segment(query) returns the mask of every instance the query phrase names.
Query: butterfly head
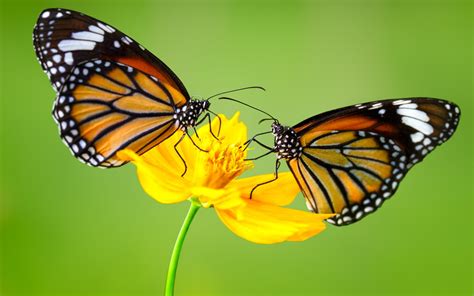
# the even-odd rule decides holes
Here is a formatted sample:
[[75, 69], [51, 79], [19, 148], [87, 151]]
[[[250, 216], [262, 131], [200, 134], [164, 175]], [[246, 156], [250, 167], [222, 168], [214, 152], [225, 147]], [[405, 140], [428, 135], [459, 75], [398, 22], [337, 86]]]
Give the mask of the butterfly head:
[[204, 100], [192, 99], [187, 104], [180, 108], [176, 109], [175, 113], [175, 117], [179, 123], [181, 129], [185, 130], [189, 127], [194, 127], [197, 123], [199, 118], [204, 112], [209, 111], [210, 103], [208, 100]]
[[274, 136], [274, 149], [277, 154], [277, 159], [284, 159], [289, 160], [295, 158], [300, 157], [303, 150], [301, 145], [297, 134], [293, 128], [286, 126], [281, 125], [277, 120], [272, 123], [272, 132]]
[[274, 121], [272, 124], [271, 128], [272, 130], [272, 134], [275, 136], [282, 134], [284, 130], [284, 128], [278, 121]]

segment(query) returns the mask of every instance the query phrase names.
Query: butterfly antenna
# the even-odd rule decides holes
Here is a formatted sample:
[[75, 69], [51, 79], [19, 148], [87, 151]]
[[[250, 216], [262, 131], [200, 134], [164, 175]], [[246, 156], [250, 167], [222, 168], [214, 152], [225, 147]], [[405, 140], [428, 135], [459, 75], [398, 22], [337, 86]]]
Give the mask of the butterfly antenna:
[[234, 92], [250, 89], [259, 89], [265, 91], [265, 88], [264, 88], [260, 86], [248, 86], [250, 87], [245, 87], [231, 90], [218, 93], [207, 98], [206, 100], [208, 100], [217, 96]]
[[271, 120], [275, 121], [275, 119], [273, 118], [265, 118], [263, 119], [262, 119], [257, 123], [260, 124], [263, 122]]
[[220, 97], [219, 100], [228, 100], [236, 102], [241, 104], [258, 111], [264, 114], [265, 114], [271, 118], [264, 119], [259, 122], [261, 122], [267, 120], [272, 120], [276, 122], [278, 122], [278, 120], [270, 114], [260, 109], [243, 102], [239, 100], [233, 98], [225, 97]]

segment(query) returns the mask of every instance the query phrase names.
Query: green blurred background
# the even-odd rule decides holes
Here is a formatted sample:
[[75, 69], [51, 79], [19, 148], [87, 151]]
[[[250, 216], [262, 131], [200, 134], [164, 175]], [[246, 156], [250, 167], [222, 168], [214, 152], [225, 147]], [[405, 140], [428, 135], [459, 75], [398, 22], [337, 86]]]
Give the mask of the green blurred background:
[[[50, 115], [54, 93], [36, 60], [32, 46], [32, 29], [40, 10], [50, 7], [64, 7], [84, 12], [115, 26], [139, 41], [163, 60], [181, 77], [191, 94], [206, 97], [220, 91], [257, 84], [267, 87], [267, 92], [248, 91], [234, 95], [279, 116], [281, 122], [291, 125], [320, 112], [373, 99], [418, 96], [447, 98], [459, 104], [463, 113], [457, 134], [408, 174], [394, 198], [377, 213], [350, 227], [338, 228], [329, 226], [325, 232], [305, 242], [273, 245], [256, 245], [238, 238], [221, 223], [212, 209], [200, 211], [186, 240], [178, 272], [176, 295], [473, 295], [472, 274], [473, 124], [473, 9], [472, 2], [450, 1], [278, 1], [146, 1], [1, 1], [1, 176], [0, 181], [1, 295], [162, 295], [170, 252], [188, 204], [162, 205], [149, 198], [140, 188], [133, 165], [111, 170], [93, 169], [76, 161], [58, 138], [57, 128]], [[256, 125], [261, 115], [232, 103], [215, 101], [211, 109], [231, 115], [239, 108], [252, 133], [268, 130], [268, 125]], [[252, 174], [272, 171], [274, 157], [260, 161]], [[300, 196], [296, 206], [302, 209], [304, 200]]]

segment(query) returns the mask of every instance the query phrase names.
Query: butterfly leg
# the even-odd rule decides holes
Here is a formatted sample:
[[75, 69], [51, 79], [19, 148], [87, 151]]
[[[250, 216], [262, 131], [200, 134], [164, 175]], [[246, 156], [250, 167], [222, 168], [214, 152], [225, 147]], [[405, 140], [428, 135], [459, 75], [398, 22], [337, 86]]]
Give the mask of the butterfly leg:
[[261, 146], [267, 149], [272, 150], [274, 149], [262, 143], [255, 139], [258, 137], [262, 135], [268, 134], [272, 132], [271, 131], [267, 131], [267, 132], [258, 133], [248, 140], [243, 144], [245, 146], [244, 150], [246, 150], [250, 144], [254, 141], [258, 143]]
[[[220, 141], [218, 137], [219, 136], [216, 136], [212, 130], [210, 114], [208, 113], [206, 113], [206, 114], [202, 119], [198, 121], [196, 125], [199, 125], [201, 123], [206, 119], [208, 120], [209, 128], [211, 134], [216, 140]], [[219, 126], [218, 135], [220, 134], [220, 130], [221, 120], [219, 116], [217, 115], [219, 122]]]
[[200, 138], [197, 131], [195, 126], [193, 126], [193, 129], [195, 133], [197, 138], [200, 140]]
[[[244, 159], [247, 161], [257, 160], [266, 156], [276, 151], [272, 148], [262, 143], [258, 140], [257, 139], [253, 139], [253, 141], [254, 141], [262, 147], [269, 150], [265, 153], [264, 154], [254, 158], [250, 158]], [[247, 149], [248, 145], [247, 145], [245, 149], [243, 150]]]
[[277, 158], [275, 165], [275, 177], [271, 180], [258, 184], [254, 187], [253, 188], [250, 193], [250, 199], [252, 199], [253, 192], [259, 187], [263, 185], [268, 184], [277, 180], [278, 178], [278, 171], [281, 163], [279, 158], [278, 160]]
[[185, 133], [191, 141], [195, 147], [199, 149], [200, 151], [205, 152], [210, 152], [207, 150], [205, 150], [198, 146], [194, 141], [191, 136], [186, 129]]
[[246, 158], [245, 161], [254, 161], [264, 157], [272, 153], [275, 153], [273, 152], [275, 151], [271, 150], [267, 152], [262, 155], [259, 156], [254, 158]]
[[[220, 134], [221, 129], [222, 121], [219, 115], [209, 110], [208, 111], [208, 112], [216, 116], [218, 120], [219, 124], [217, 136], [221, 135]], [[209, 118], [209, 125], [211, 124], [210, 117]], [[211, 132], [212, 134], [212, 129]]]
[[181, 176], [182, 177], [186, 174], [187, 170], [187, 166], [186, 162], [182, 156], [179, 152], [177, 148], [177, 147], [179, 144], [184, 138], [187, 134], [188, 133], [183, 133], [179, 140], [175, 143], [174, 148], [175, 151], [179, 157], [182, 161], [184, 165], [185, 168], [184, 171]]

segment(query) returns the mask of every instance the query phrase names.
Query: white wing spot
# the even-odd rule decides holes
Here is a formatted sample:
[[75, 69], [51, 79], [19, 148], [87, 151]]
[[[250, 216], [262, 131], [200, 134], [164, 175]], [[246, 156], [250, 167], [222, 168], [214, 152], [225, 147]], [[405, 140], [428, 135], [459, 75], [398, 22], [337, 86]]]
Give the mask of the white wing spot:
[[96, 43], [92, 41], [78, 40], [67, 39], [63, 40], [58, 43], [58, 47], [61, 51], [66, 52], [80, 50], [93, 50], [95, 47]]
[[398, 105], [411, 103], [411, 101], [409, 100], [397, 100], [392, 103], [394, 105]]
[[411, 137], [411, 139], [413, 143], [417, 143], [423, 140], [424, 136], [421, 132], [417, 132], [415, 133], [410, 135]]
[[41, 18], [48, 18], [50, 16], [50, 12], [49, 11], [45, 11], [41, 16], [43, 17]]
[[429, 119], [428, 115], [424, 112], [419, 110], [413, 109], [404, 109], [398, 108], [397, 111], [398, 114], [408, 116], [428, 123]]
[[103, 35], [105, 34], [104, 30], [103, 30], [100, 28], [96, 26], [92, 25], [89, 26], [89, 31]]
[[382, 103], [376, 103], [372, 105], [369, 109], [370, 110], [376, 109], [382, 107]]
[[67, 52], [66, 54], [65, 52], [64, 61], [65, 63], [69, 65], [72, 65], [74, 61], [72, 55], [72, 53], [71, 52]]
[[61, 60], [62, 59], [62, 55], [58, 54], [57, 54], [52, 57], [52, 58], [55, 63], [59, 63]]
[[104, 36], [100, 34], [94, 33], [87, 31], [80, 31], [82, 32], [76, 32], [71, 34], [72, 38], [82, 40], [86, 40], [98, 42], [103, 42], [104, 38]]
[[399, 108], [414, 109], [415, 109], [419, 106], [415, 103], [412, 103], [408, 104], [403, 104], [399, 106]]
[[116, 32], [114, 31], [116, 30], [111, 27], [102, 23], [98, 22], [98, 26], [105, 31], [109, 33], [111, 33]]
[[402, 123], [411, 127], [421, 132], [426, 135], [429, 135], [433, 133], [433, 127], [429, 124], [425, 122], [409, 117], [403, 116], [402, 119]]
[[128, 45], [132, 43], [132, 41], [128, 36], [124, 36], [121, 38], [122, 42], [123, 42]]

